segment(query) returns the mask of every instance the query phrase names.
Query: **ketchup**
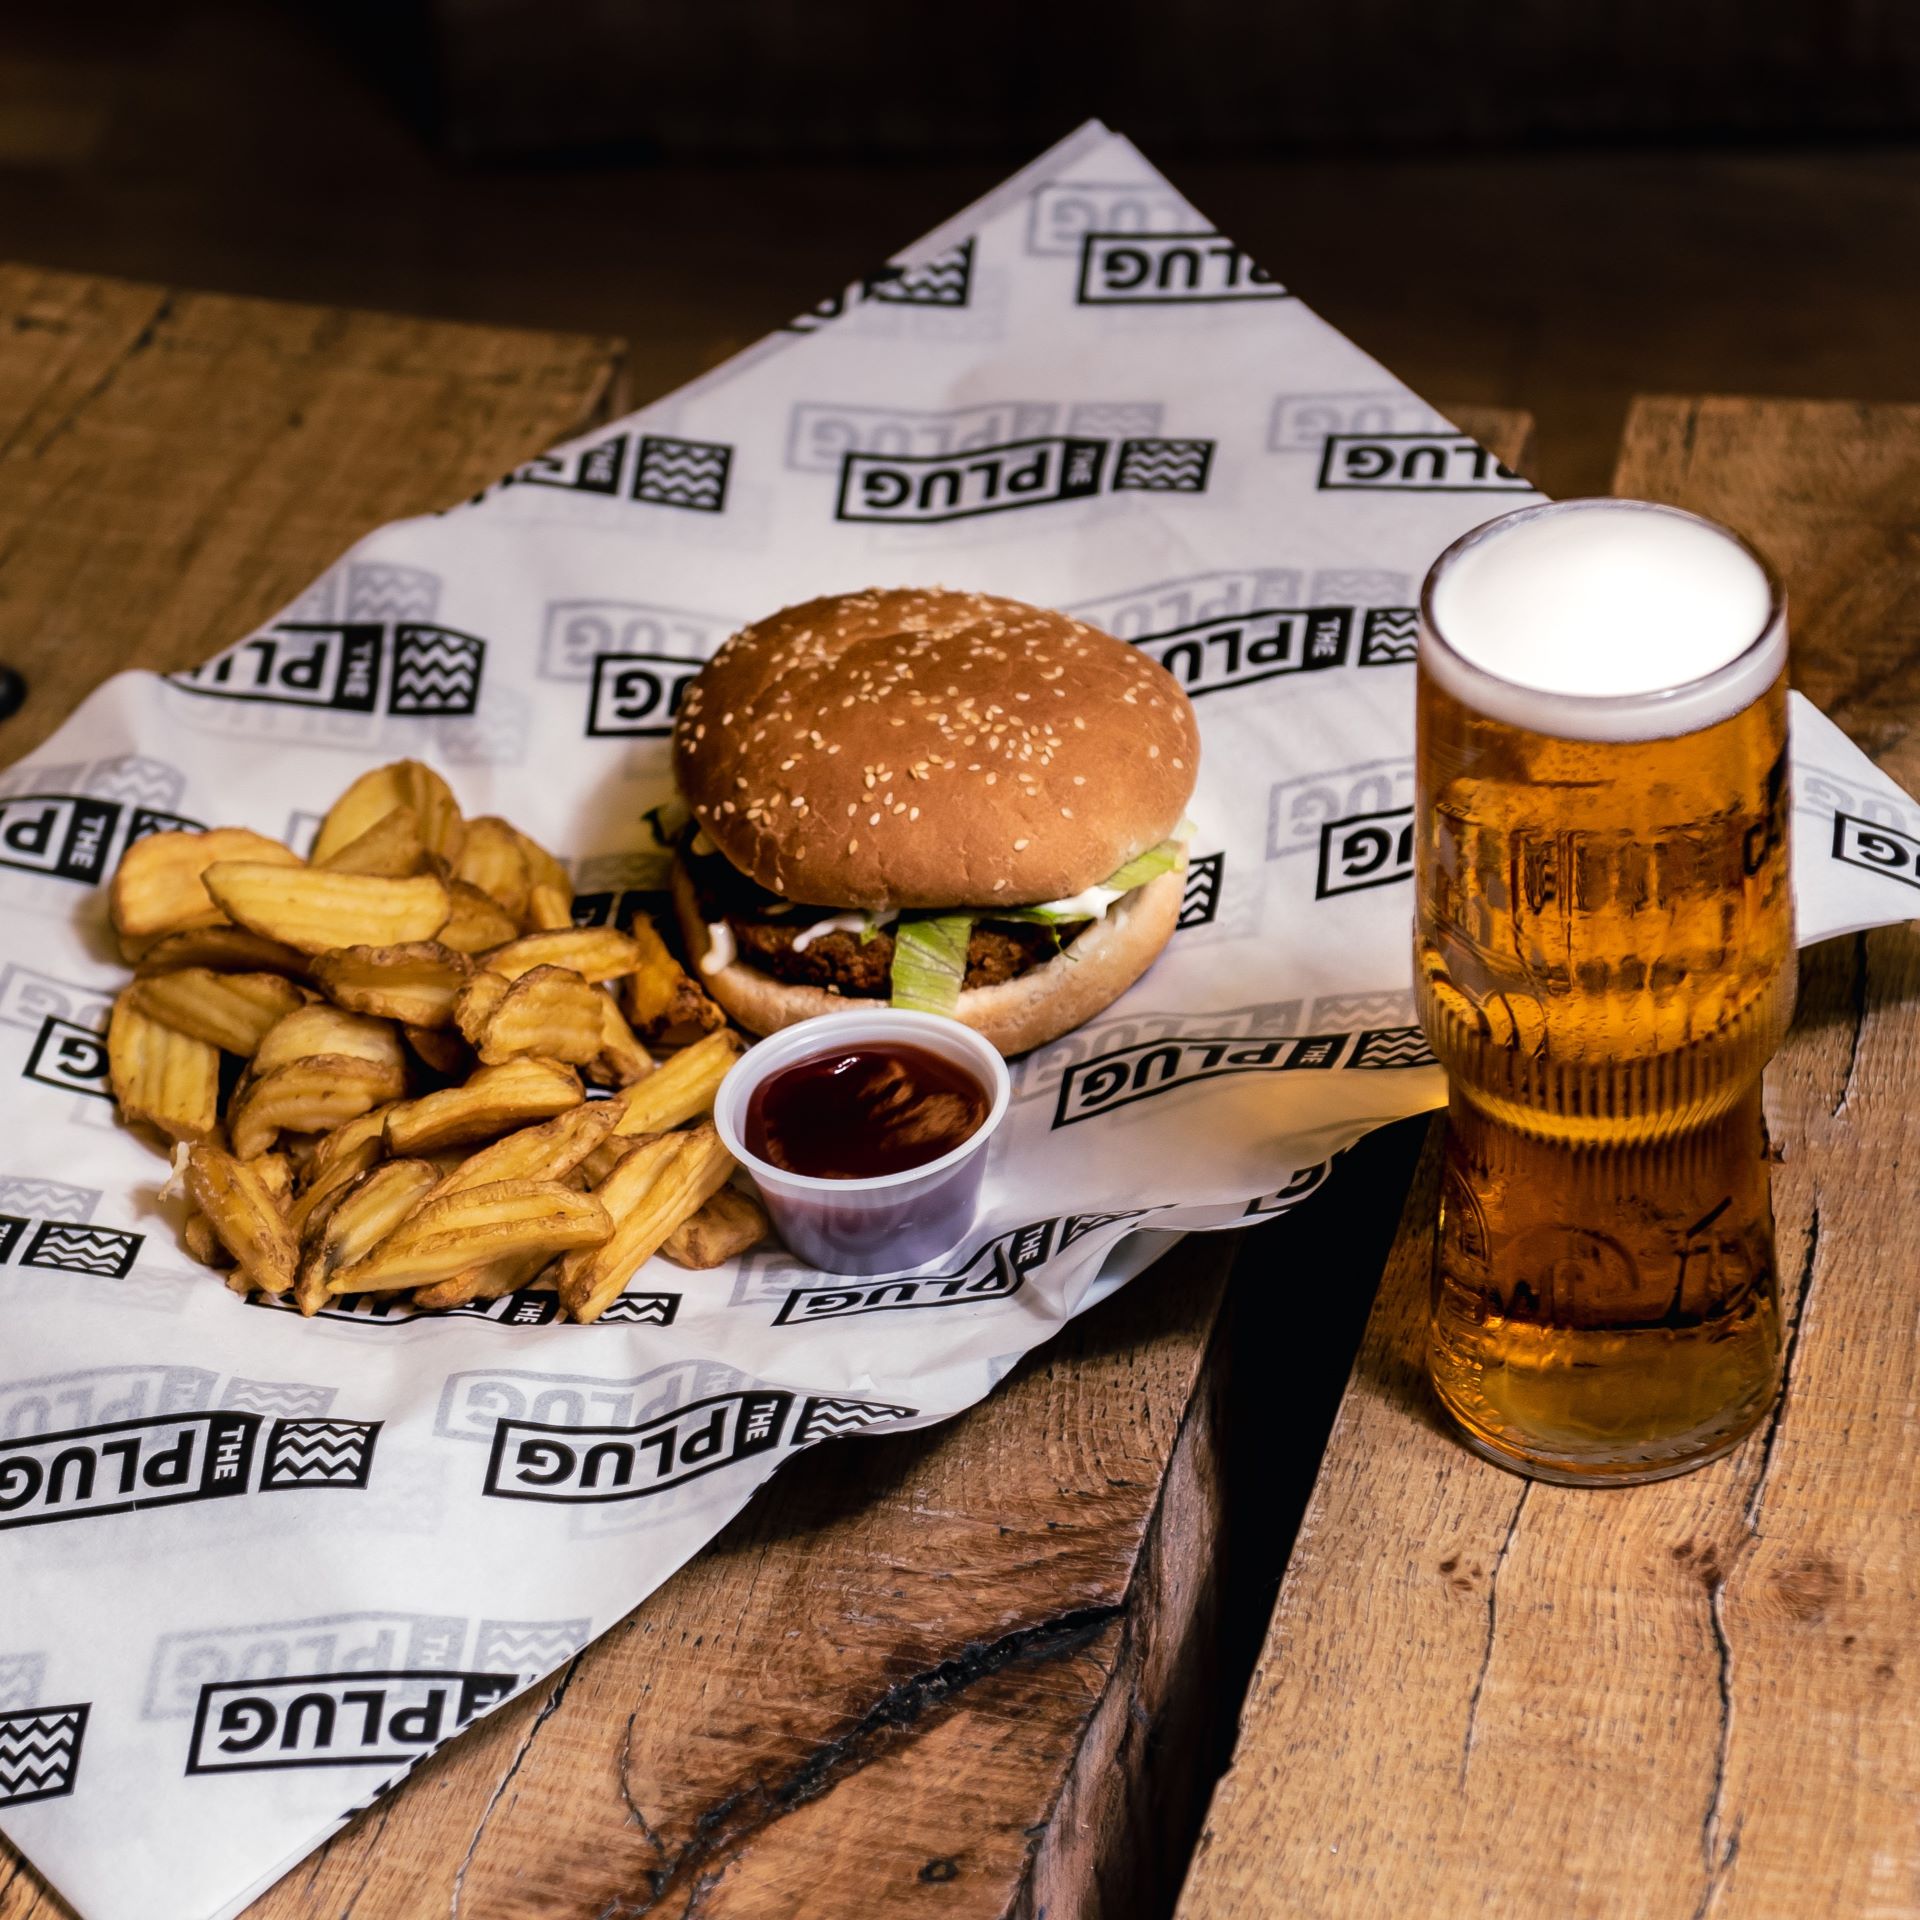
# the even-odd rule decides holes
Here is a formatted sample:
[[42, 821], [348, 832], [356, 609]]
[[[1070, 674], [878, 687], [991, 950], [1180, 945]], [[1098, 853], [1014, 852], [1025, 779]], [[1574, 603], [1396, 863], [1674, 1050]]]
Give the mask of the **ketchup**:
[[751, 1092], [744, 1117], [743, 1140], [752, 1153], [774, 1166], [799, 1176], [853, 1180], [900, 1173], [936, 1161], [971, 1137], [986, 1120], [991, 1096], [964, 1068], [925, 1048], [903, 1043], [858, 1044], [803, 1060], [772, 1073]]

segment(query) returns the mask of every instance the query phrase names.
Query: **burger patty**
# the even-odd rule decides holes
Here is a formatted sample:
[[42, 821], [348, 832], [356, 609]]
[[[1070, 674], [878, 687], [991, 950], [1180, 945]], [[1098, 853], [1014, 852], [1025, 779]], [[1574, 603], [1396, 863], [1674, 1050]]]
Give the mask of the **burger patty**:
[[[793, 944], [808, 922], [801, 916], [778, 919], [728, 915], [740, 957], [787, 984], [816, 986], [853, 996], [888, 998], [895, 941], [884, 929], [863, 941], [858, 934], [836, 929], [818, 937], [797, 953]], [[968, 990], [1004, 983], [1046, 964], [1088, 924], [1081, 922], [1055, 930], [1038, 925], [975, 922], [970, 938], [963, 987]]]

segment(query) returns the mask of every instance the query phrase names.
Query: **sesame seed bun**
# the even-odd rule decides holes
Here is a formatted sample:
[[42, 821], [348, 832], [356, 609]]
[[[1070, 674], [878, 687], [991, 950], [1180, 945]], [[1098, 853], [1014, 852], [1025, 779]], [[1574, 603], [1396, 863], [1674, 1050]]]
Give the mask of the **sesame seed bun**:
[[[1069, 1032], [1112, 1003], [1148, 970], [1174, 932], [1183, 899], [1185, 859], [1178, 866], [1124, 896], [1055, 958], [1016, 979], [960, 993], [954, 1015], [1011, 1058]], [[880, 1003], [835, 994], [819, 987], [785, 983], [738, 959], [709, 973], [702, 965], [711, 944], [688, 873], [677, 860], [673, 872], [673, 895], [683, 938], [702, 985], [733, 1019], [753, 1033], [767, 1035], [808, 1018]]]
[[687, 688], [674, 733], [675, 776], [695, 816], [726, 858], [755, 881], [797, 903], [865, 909], [1031, 905], [1080, 893], [1175, 831], [1193, 794], [1200, 743], [1192, 706], [1174, 678], [1145, 654], [1066, 615], [1002, 598], [934, 589], [876, 589], [792, 606], [735, 634]]

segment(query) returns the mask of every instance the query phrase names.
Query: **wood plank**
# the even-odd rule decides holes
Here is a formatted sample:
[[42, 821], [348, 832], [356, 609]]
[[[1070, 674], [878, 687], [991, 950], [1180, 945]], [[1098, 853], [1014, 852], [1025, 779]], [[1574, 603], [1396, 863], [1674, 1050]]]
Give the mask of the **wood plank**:
[[[1235, 1322], [1224, 1310], [1234, 1237], [1191, 1240], [1159, 1269], [1027, 1360], [984, 1407], [935, 1432], [816, 1451], [790, 1467], [708, 1552], [551, 1681], [475, 1729], [254, 1905], [260, 1920], [358, 1913], [598, 1916], [605, 1913], [880, 1914], [936, 1898], [954, 1915], [1163, 1912], [1186, 1858], [1238, 1683], [1221, 1658], [1231, 1556], [1222, 1432], [1235, 1395], [1264, 1389], [1229, 1365]], [[57, 552], [0, 601], [0, 647], [46, 678], [62, 633], [77, 646], [49, 700], [71, 698], [124, 655], [172, 665], [204, 653], [298, 587], [362, 526], [457, 495], [574, 423], [526, 420], [539, 394], [569, 397], [565, 344], [514, 349], [512, 336], [310, 313], [62, 281], [33, 363], [0, 370], [0, 541]], [[447, 465], [372, 474], [364, 465], [399, 417], [434, 420]], [[0, 1920], [59, 1912], [28, 1867], [0, 1882]], [[265, 588], [283, 533], [318, 494], [333, 517]], [[1462, 409], [1463, 423], [1518, 460], [1527, 428], [1522, 417]], [[241, 483], [298, 460], [315, 478], [262, 508]], [[590, 405], [608, 360], [583, 353], [568, 404]], [[195, 468], [186, 505], [163, 482], [181, 463]], [[127, 464], [106, 499], [94, 484], [110, 454]], [[77, 620], [75, 554], [96, 553]], [[287, 428], [289, 377], [313, 393]], [[147, 373], [162, 338], [179, 358], [164, 376]], [[1258, 1497], [1241, 1507], [1262, 1536], [1273, 1514]], [[207, 520], [182, 547], [180, 518]]]
[[27, 704], [0, 728], [0, 754], [11, 760], [40, 742], [94, 684], [121, 667], [178, 668], [206, 657], [282, 607], [360, 535], [389, 519], [453, 504], [534, 451], [602, 417], [618, 388], [621, 352], [610, 340], [503, 330], [183, 292], [19, 267], [0, 267], [0, 658], [28, 677]]
[[[1257, 1915], [1370, 1916], [1391, 1912], [1627, 1920], [1920, 1913], [1920, 1740], [1911, 1677], [1920, 1631], [1920, 1352], [1915, 1343], [1920, 1206], [1899, 1171], [1920, 1145], [1920, 1115], [1906, 1094], [1920, 1065], [1920, 938], [1911, 926], [1825, 946], [1807, 956], [1799, 1018], [1767, 1081], [1779, 1253], [1791, 1320], [1787, 1388], [1773, 1419], [1726, 1461], [1663, 1485], [1598, 1493], [1527, 1484], [1476, 1460], [1441, 1431], [1421, 1371], [1435, 1166], [1431, 1145], [1412, 1195], [1250, 1691], [1233, 1768], [1220, 1784], [1178, 1911], [1187, 1920]], [[1661, 399], [1635, 405], [1615, 490], [1676, 501], [1740, 525], [1768, 549], [1790, 584], [1795, 678], [1909, 785], [1920, 775], [1920, 575], [1920, 408]]]

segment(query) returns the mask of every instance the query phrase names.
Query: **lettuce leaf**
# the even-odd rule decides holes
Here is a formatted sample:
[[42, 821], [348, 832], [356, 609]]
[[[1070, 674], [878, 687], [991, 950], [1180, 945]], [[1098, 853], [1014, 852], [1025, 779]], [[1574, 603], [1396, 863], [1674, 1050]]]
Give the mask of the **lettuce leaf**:
[[1185, 855], [1185, 840], [1175, 837], [1164, 841], [1135, 856], [1103, 883], [1107, 887], [1123, 893], [1144, 885], [1175, 867]]
[[[1175, 836], [1135, 856], [1100, 885], [1120, 895], [1136, 889], [1175, 867], [1185, 857], [1185, 838]], [[1026, 907], [987, 911], [982, 917], [997, 921], [1031, 923], [1056, 927], [1090, 917], [1086, 914], [1062, 913], [1043, 907]]]
[[964, 979], [974, 915], [953, 914], [901, 920], [894, 925], [894, 951], [890, 979], [890, 1003], [894, 1008], [946, 1015], [954, 1014]]

